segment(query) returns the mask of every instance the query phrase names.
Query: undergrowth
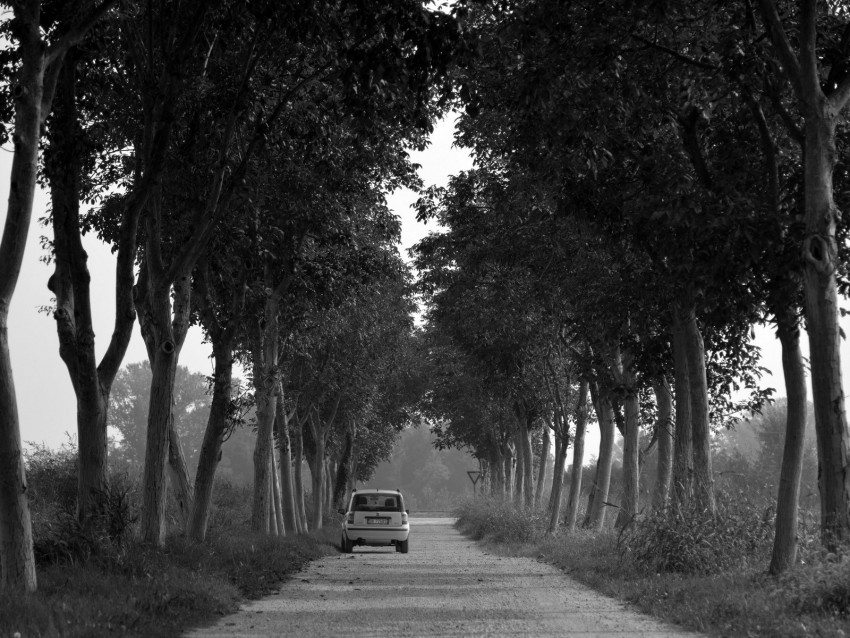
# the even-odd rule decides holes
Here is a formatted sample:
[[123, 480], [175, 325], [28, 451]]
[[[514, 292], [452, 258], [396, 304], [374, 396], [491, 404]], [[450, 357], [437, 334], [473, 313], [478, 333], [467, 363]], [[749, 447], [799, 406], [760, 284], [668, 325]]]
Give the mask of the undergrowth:
[[249, 531], [250, 503], [248, 489], [217, 481], [206, 543], [199, 544], [179, 535], [176, 509], [170, 503], [167, 517], [172, 531], [162, 549], [138, 542], [135, 537], [140, 491], [137, 483], [118, 473], [110, 478], [110, 493], [101, 496], [100, 519], [83, 528], [76, 520], [76, 457], [66, 449], [58, 452], [38, 448], [27, 458], [34, 540], [38, 571], [38, 591], [30, 595], [0, 592], [0, 636], [36, 636], [102, 637], [118, 635], [135, 636], [172, 636], [236, 610], [241, 599], [257, 597], [274, 591], [279, 583], [311, 560], [335, 551], [336, 529], [280, 538]]
[[546, 517], [493, 499], [479, 499], [461, 504], [456, 511], [458, 529], [474, 538], [485, 541], [492, 550], [511, 555], [529, 556], [552, 563], [573, 577], [606, 594], [636, 604], [642, 611], [687, 628], [718, 636], [789, 638], [799, 636], [850, 636], [850, 552], [823, 555], [817, 549], [813, 531], [803, 524], [800, 528], [800, 564], [779, 578], [766, 574], [771, 550], [773, 521], [770, 510], [720, 494], [716, 517], [693, 512], [691, 521], [684, 512], [674, 511], [634, 519], [622, 532], [609, 526], [600, 531], [580, 529], [573, 533], [546, 534]]

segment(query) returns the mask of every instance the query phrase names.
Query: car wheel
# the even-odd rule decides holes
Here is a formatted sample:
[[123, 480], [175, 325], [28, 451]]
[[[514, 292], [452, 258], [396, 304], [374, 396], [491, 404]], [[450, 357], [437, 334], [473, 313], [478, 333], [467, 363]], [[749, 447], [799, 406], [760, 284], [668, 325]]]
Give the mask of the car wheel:
[[397, 546], [397, 551], [399, 551], [404, 554], [407, 554], [409, 550], [409, 539], [400, 542]]
[[341, 538], [341, 549], [343, 553], [353, 553], [353, 543], [347, 539], [347, 537], [343, 534]]

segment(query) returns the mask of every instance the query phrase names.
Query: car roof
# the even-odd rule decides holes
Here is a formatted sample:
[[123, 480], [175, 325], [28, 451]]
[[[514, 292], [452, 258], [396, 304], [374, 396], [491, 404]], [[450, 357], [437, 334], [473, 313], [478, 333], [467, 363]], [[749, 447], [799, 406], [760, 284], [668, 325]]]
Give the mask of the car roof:
[[373, 494], [384, 495], [401, 496], [401, 492], [399, 490], [381, 489], [376, 488], [374, 489], [361, 489], [352, 491], [352, 495], [368, 495]]

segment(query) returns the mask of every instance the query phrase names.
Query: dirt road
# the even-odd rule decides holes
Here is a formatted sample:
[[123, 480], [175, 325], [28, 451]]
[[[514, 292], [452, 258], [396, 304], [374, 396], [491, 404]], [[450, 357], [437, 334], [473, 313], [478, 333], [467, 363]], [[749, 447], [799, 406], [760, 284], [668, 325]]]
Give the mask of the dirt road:
[[327, 557], [312, 564], [273, 596], [246, 604], [237, 614], [223, 618], [217, 625], [192, 631], [189, 637], [348, 636], [485, 636], [694, 637], [631, 611], [623, 604], [600, 595], [571, 580], [554, 567], [525, 558], [508, 558], [487, 554], [476, 543], [457, 533], [450, 518], [416, 519], [411, 520], [410, 554], [396, 553], [393, 548], [356, 548], [354, 554]]

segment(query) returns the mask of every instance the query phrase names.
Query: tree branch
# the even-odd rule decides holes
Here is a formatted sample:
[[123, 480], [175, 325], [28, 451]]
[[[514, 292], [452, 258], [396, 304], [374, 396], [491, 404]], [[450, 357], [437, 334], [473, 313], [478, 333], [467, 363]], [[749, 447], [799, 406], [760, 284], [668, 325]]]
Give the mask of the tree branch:
[[802, 75], [800, 63], [795, 54], [788, 39], [774, 0], [758, 0], [762, 15], [771, 35], [771, 40], [795, 92], [802, 102], [804, 96], [802, 85]]
[[672, 57], [689, 65], [704, 69], [718, 72], [722, 70], [719, 66], [693, 59], [675, 50], [647, 39], [642, 36], [632, 33], [630, 37], [652, 48], [659, 50]]

